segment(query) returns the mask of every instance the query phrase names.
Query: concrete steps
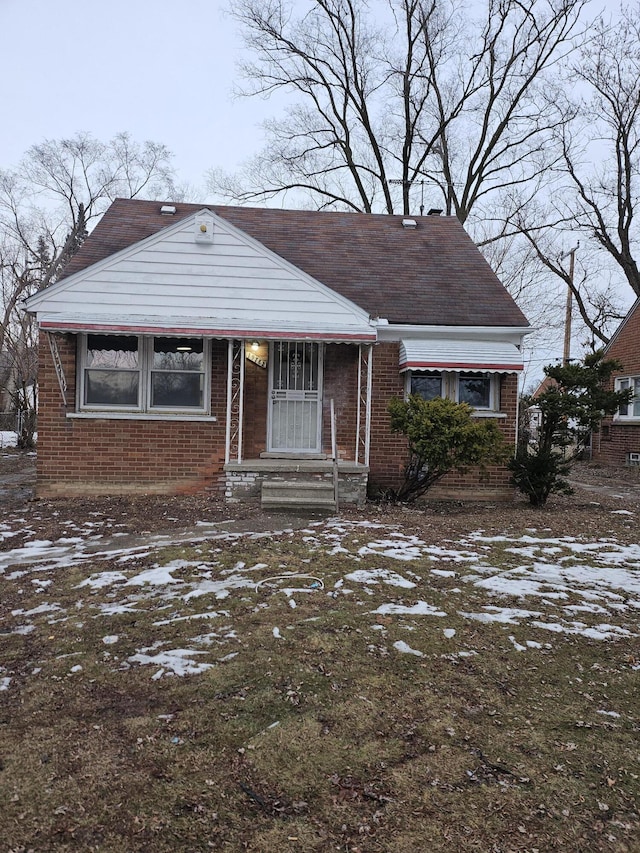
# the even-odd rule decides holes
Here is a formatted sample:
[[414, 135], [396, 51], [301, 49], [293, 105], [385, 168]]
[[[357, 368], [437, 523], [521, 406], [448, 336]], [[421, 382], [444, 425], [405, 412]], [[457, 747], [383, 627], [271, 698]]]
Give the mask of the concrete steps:
[[334, 486], [332, 480], [319, 480], [297, 479], [286, 480], [270, 478], [263, 480], [261, 490], [261, 505], [263, 509], [313, 510], [329, 512], [334, 512], [336, 508]]

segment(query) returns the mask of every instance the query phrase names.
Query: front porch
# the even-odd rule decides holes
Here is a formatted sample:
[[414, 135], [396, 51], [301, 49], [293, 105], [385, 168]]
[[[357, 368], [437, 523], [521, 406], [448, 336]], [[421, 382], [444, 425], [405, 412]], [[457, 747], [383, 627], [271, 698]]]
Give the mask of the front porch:
[[342, 504], [363, 505], [366, 499], [368, 478], [371, 412], [372, 346], [329, 342], [256, 341], [250, 346], [246, 340], [229, 340], [228, 361], [225, 459], [220, 483], [227, 501], [259, 500], [264, 509], [300, 509], [333, 512]]
[[366, 500], [369, 467], [361, 463], [340, 460], [336, 463], [331, 459], [277, 458], [259, 458], [225, 463], [224, 468], [224, 494], [227, 502], [237, 502], [252, 499], [260, 502], [263, 509], [299, 509], [335, 512], [338, 506], [345, 504], [363, 506]]

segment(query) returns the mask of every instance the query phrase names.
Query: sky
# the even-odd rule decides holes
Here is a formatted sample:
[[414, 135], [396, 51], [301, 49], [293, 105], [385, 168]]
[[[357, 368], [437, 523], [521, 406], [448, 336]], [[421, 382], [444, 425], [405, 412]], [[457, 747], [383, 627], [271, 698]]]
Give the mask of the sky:
[[[261, 147], [260, 120], [273, 113], [275, 102], [233, 98], [233, 86], [240, 79], [236, 67], [241, 47], [235, 24], [225, 13], [226, 0], [0, 0], [0, 92], [4, 119], [0, 142], [0, 170], [13, 168], [31, 145], [88, 131], [103, 142], [126, 130], [134, 140], [164, 143], [173, 153], [178, 182], [204, 188], [207, 169], [220, 166], [231, 171]], [[193, 199], [206, 200], [204, 190]]]

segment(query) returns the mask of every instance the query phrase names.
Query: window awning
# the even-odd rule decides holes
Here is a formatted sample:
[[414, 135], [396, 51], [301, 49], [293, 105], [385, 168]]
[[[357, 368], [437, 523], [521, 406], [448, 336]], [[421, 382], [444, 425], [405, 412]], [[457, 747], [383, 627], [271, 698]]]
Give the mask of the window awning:
[[522, 355], [515, 344], [508, 342], [475, 340], [471, 339], [453, 340], [440, 339], [424, 340], [405, 339], [400, 342], [400, 371], [414, 370], [483, 371], [508, 372], [520, 371], [524, 368]]

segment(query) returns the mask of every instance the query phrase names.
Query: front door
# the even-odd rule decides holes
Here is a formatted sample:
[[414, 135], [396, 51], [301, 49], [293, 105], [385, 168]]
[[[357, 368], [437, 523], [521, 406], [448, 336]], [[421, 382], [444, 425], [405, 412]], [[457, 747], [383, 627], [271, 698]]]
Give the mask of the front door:
[[302, 342], [279, 342], [271, 345], [270, 376], [269, 447], [270, 452], [307, 453], [319, 453], [321, 448], [322, 353], [321, 344]]

